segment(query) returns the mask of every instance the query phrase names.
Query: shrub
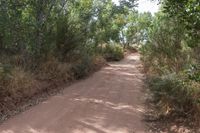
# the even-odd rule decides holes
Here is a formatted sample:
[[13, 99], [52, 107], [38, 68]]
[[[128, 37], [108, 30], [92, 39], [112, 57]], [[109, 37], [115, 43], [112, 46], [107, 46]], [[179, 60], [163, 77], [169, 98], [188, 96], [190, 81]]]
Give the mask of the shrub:
[[19, 68], [13, 68], [10, 72], [8, 76], [4, 77], [1, 77], [0, 84], [1, 93], [0, 94], [2, 99], [9, 96], [13, 98], [18, 97], [25, 97], [32, 94], [29, 93], [33, 93], [34, 86], [36, 85], [35, 82], [36, 82], [33, 77], [33, 75]]
[[93, 63], [93, 68], [94, 72], [96, 70], [98, 70], [102, 67], [106, 65], [106, 61], [101, 55], [98, 55], [94, 56], [92, 61]]
[[67, 82], [68, 81], [72, 79], [73, 79], [73, 73], [71, 71], [71, 64], [69, 63], [59, 62], [56, 58], [52, 57], [45, 62], [41, 64], [39, 68], [38, 75], [37, 77], [42, 80], [59, 81]]
[[25, 71], [19, 68], [14, 68], [11, 73], [11, 77], [9, 81], [9, 83], [7, 87], [7, 89], [8, 89], [11, 96], [15, 96], [14, 95], [22, 97], [30, 96], [34, 93], [35, 93], [37, 88], [36, 87], [36, 82], [37, 82], [34, 78], [34, 76], [30, 73], [29, 72], [25, 72]]
[[134, 46], [127, 46], [127, 48], [126, 49], [130, 51], [132, 53], [133, 53], [137, 52], [139, 48], [138, 47], [140, 46], [135, 45], [137, 46], [132, 45]]
[[11, 66], [9, 65], [4, 65], [0, 63], [0, 79], [2, 80], [10, 76], [11, 72]]
[[171, 74], [169, 75], [168, 75], [160, 77], [155, 77], [151, 79], [149, 83], [151, 91], [152, 91], [154, 95], [155, 101], [160, 108], [162, 113], [167, 114], [169, 114], [173, 112], [176, 112], [183, 115], [199, 113], [200, 91], [200, 83], [192, 81], [187, 79], [187, 75], [183, 74], [181, 75]]
[[6, 116], [10, 114], [9, 113], [17, 109], [15, 108], [17, 107], [27, 99], [31, 98], [32, 96], [38, 92], [38, 82], [36, 81], [31, 73], [27, 72], [20, 68], [15, 68], [17, 67], [10, 69], [9, 74], [7, 73], [6, 75], [8, 76], [4, 76], [0, 75], [0, 102], [1, 106], [0, 111], [1, 115], [7, 114], [6, 115]]
[[123, 49], [120, 45], [116, 44], [107, 44], [103, 49], [103, 54], [104, 58], [108, 61], [118, 61], [124, 58], [124, 53]]
[[91, 71], [93, 63], [92, 61], [92, 57], [88, 55], [82, 55], [84, 56], [80, 57], [80, 59], [73, 64], [72, 68], [73, 74], [74, 72], [74, 77], [77, 79], [79, 79], [85, 76]]
[[92, 46], [93, 45], [87, 45], [84, 47], [80, 47], [75, 50], [71, 55], [74, 55], [72, 56], [68, 55], [68, 59], [66, 60], [70, 60], [71, 64], [72, 62], [72, 67], [71, 71], [73, 72], [74, 76], [75, 79], [79, 79], [84, 77], [88, 75], [90, 73], [95, 71], [99, 69], [106, 64], [106, 62], [104, 58], [99, 54], [97, 54]]
[[197, 82], [200, 82], [200, 64], [191, 64], [189, 70], [188, 68], [187, 73], [189, 77], [189, 79], [193, 80]]

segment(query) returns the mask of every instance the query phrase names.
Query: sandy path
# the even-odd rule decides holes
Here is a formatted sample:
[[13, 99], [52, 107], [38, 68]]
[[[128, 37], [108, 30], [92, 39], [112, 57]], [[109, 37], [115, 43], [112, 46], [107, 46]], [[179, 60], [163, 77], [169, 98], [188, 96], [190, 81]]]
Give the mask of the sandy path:
[[144, 110], [144, 95], [146, 95], [142, 92], [143, 84], [143, 75], [139, 71], [137, 67], [141, 65], [139, 59], [139, 54], [132, 54], [127, 57], [123, 61], [114, 63], [110, 63], [110, 66], [104, 68], [87, 79], [81, 81], [71, 86], [66, 88], [62, 94], [52, 97], [48, 100], [34, 107], [29, 110], [24, 112], [5, 122], [0, 126], [0, 133], [145, 133], [145, 126], [144, 122], [142, 122]]

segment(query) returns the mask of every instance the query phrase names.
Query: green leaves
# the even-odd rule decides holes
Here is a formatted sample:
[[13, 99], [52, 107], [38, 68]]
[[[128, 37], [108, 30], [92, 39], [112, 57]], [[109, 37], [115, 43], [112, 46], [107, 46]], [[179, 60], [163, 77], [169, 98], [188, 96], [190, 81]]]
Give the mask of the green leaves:
[[192, 65], [190, 65], [190, 67], [187, 71], [188, 76], [190, 80], [193, 80], [197, 82], [200, 82], [200, 65], [194, 64]]
[[[183, 24], [184, 28], [187, 29], [187, 39], [188, 45], [192, 47], [196, 47], [199, 45], [200, 39], [199, 40], [200, 36], [200, 1], [198, 0], [165, 0], [164, 2], [164, 6], [165, 12], [171, 16], [176, 17], [178, 18], [181, 24]], [[196, 43], [195, 44], [193, 40], [195, 40]], [[191, 40], [191, 44], [190, 42]]]
[[11, 77], [11, 66], [9, 65], [1, 64], [0, 62], [0, 80], [1, 80], [3, 79], [1, 78], [6, 79]]
[[20, 0], [16, 1], [8, 0], [2, 0], [0, 3], [0, 51], [4, 51], [7, 53], [26, 53], [34, 58], [45, 57], [50, 53], [58, 53], [65, 54], [69, 51], [79, 46], [83, 47], [82, 46], [89, 42], [97, 46], [100, 44], [107, 43], [111, 41], [116, 42], [121, 42], [125, 40], [124, 30], [128, 21], [128, 14], [134, 10], [135, 4], [135, 0], [121, 0], [119, 5], [115, 5], [112, 0], [105, 0], [101, 1], [97, 0], [44, 0]]

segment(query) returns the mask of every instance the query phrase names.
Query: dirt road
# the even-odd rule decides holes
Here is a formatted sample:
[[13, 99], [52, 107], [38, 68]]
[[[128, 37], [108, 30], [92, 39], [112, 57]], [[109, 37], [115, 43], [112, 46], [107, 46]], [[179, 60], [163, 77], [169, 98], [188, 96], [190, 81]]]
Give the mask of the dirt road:
[[98, 72], [94, 74], [88, 78], [77, 83], [69, 87], [66, 87], [63, 93], [52, 97], [48, 100], [18, 115], [3, 123], [0, 127], [0, 133], [145, 133], [145, 125], [142, 120], [145, 109], [143, 104], [145, 95], [142, 91], [143, 85], [143, 76], [138, 69], [138, 66], [140, 66], [139, 55], [137, 54], [133, 54], [126, 57], [123, 61], [119, 62], [112, 63]]

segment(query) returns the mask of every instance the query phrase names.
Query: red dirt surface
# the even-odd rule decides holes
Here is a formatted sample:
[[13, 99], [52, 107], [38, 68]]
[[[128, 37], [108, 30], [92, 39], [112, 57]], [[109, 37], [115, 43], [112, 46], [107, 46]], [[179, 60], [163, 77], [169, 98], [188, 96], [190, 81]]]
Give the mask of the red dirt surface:
[[105, 67], [88, 78], [65, 88], [62, 94], [57, 95], [50, 98], [46, 101], [10, 119], [3, 123], [0, 127], [0, 133], [145, 133], [146, 129], [145, 122], [143, 122], [143, 115], [145, 112], [145, 95], [143, 91], [143, 84], [144, 75], [140, 72], [139, 68], [141, 65], [140, 58], [139, 54], [135, 53], [128, 56], [123, 60], [119, 62], [110, 63], [109, 66]]

